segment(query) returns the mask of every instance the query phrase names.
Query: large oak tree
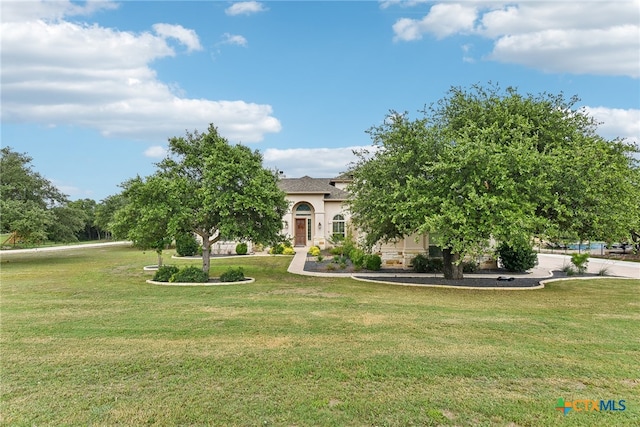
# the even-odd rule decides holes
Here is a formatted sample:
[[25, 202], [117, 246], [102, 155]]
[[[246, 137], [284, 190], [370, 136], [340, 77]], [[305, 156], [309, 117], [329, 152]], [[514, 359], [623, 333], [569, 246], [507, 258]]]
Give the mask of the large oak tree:
[[370, 243], [380, 240], [392, 240], [415, 232], [432, 233], [432, 240], [443, 248], [446, 278], [462, 279], [461, 259], [466, 255], [484, 250], [492, 238], [511, 244], [521, 244], [537, 234], [548, 238], [603, 239], [621, 239], [629, 235], [640, 201], [637, 183], [638, 166], [632, 154], [637, 151], [633, 145], [618, 140], [608, 141], [596, 135], [596, 122], [583, 111], [575, 108], [577, 98], [566, 99], [563, 95], [522, 95], [511, 87], [503, 91], [497, 86], [484, 87], [477, 85], [470, 89], [452, 88], [442, 100], [423, 111], [423, 116], [413, 120], [406, 114], [392, 112], [382, 125], [369, 129], [375, 149], [358, 152], [359, 159], [353, 170], [351, 209], [354, 221], [367, 235]]
[[[203, 246], [203, 271], [209, 272], [211, 245], [222, 238], [228, 239], [249, 240], [261, 243], [273, 243], [279, 240], [283, 216], [288, 206], [284, 193], [277, 186], [278, 174], [263, 167], [261, 154], [241, 144], [231, 144], [219, 134], [214, 126], [210, 125], [206, 133], [189, 132], [183, 137], [170, 138], [168, 156], [158, 164], [158, 170], [153, 177], [143, 181], [141, 185], [150, 182], [163, 187], [162, 192], [152, 192], [153, 196], [147, 199], [135, 201], [139, 211], [137, 227], [144, 227], [140, 222], [144, 222], [159, 233], [171, 237], [183, 232], [193, 232], [201, 237]], [[166, 222], [154, 221], [155, 215], [145, 216], [146, 211], [158, 210], [160, 217], [166, 218]], [[128, 204], [137, 196], [127, 191]]]

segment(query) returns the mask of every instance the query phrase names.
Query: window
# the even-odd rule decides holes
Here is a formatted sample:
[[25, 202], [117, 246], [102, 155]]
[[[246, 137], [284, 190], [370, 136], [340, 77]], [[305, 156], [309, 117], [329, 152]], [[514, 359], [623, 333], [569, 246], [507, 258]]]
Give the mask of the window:
[[345, 220], [343, 215], [339, 214], [333, 217], [332, 228], [332, 234], [335, 235], [340, 235], [343, 237], [347, 236], [346, 235]]
[[311, 211], [312, 211], [311, 207], [307, 204], [306, 203], [302, 203], [296, 207], [296, 216], [311, 216]]

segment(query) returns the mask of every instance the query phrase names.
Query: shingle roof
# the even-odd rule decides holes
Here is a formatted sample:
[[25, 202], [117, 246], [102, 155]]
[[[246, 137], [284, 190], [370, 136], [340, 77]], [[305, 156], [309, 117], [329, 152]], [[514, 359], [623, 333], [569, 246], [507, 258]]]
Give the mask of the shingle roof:
[[300, 178], [283, 178], [278, 181], [279, 188], [289, 194], [302, 194], [306, 193], [321, 194], [325, 195], [325, 200], [345, 200], [349, 198], [349, 193], [330, 184], [335, 180], [328, 178], [312, 178], [308, 176], [304, 176]]

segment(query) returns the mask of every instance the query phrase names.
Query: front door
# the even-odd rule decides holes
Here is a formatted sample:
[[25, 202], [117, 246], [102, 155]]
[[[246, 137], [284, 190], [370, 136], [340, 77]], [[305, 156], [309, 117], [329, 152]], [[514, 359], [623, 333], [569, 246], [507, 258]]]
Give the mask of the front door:
[[295, 218], [295, 246], [306, 246], [306, 241], [307, 235], [306, 224], [307, 220], [304, 218]]

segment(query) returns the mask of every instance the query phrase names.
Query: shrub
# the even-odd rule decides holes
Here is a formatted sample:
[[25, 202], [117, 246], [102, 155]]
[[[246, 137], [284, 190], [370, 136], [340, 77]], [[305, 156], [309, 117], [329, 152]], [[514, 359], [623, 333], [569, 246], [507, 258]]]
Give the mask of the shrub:
[[220, 275], [220, 282], [237, 282], [245, 280], [244, 272], [241, 266], [237, 268], [230, 268]]
[[571, 255], [571, 261], [574, 266], [575, 266], [578, 273], [581, 274], [585, 273], [587, 269], [588, 260], [589, 258], [589, 254], [587, 253], [575, 253]]
[[309, 254], [312, 256], [319, 256], [321, 252], [320, 248], [316, 246], [312, 246], [309, 251]]
[[509, 271], [518, 272], [523, 272], [537, 266], [537, 255], [534, 249], [530, 245], [526, 244], [510, 245], [506, 243], [502, 243], [498, 248], [499, 256], [505, 269]]
[[243, 255], [247, 254], [248, 248], [246, 243], [242, 242], [242, 243], [237, 244], [235, 250], [237, 255]]
[[283, 254], [284, 249], [284, 245], [282, 244], [278, 244], [276, 245], [275, 245], [271, 248], [269, 253], [272, 254]]
[[176, 251], [179, 256], [193, 256], [197, 254], [200, 246], [195, 237], [192, 233], [184, 233], [176, 237]]
[[208, 273], [204, 272], [201, 268], [194, 266], [188, 266], [176, 272], [171, 278], [169, 282], [188, 283], [202, 283], [208, 281]]
[[441, 273], [443, 268], [443, 260], [440, 258], [428, 258], [423, 254], [419, 254], [415, 256], [412, 263], [414, 271], [421, 273]]
[[337, 246], [332, 248], [328, 251], [333, 255], [336, 256], [341, 256], [343, 252], [343, 248], [341, 246]]
[[420, 273], [424, 273], [428, 271], [429, 261], [429, 260], [425, 255], [421, 254], [418, 254], [413, 258], [412, 265], [414, 271]]
[[473, 273], [477, 271], [478, 269], [478, 263], [474, 261], [464, 261], [462, 264], [463, 269], [463, 273]]
[[154, 275], [152, 280], [160, 282], [169, 282], [172, 276], [179, 271], [178, 267], [170, 265], [160, 266]]
[[366, 254], [363, 250], [358, 248], [355, 248], [350, 252], [349, 257], [356, 268], [360, 268], [364, 267], [364, 263], [366, 255]]
[[281, 252], [285, 255], [295, 255], [295, 250], [291, 247], [284, 247], [283, 252]]
[[365, 256], [365, 258], [364, 267], [368, 270], [376, 271], [380, 270], [382, 262], [381, 258], [379, 255], [375, 254], [370, 254]]

